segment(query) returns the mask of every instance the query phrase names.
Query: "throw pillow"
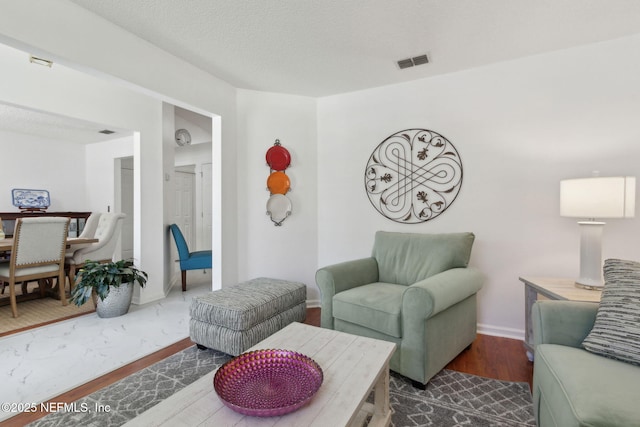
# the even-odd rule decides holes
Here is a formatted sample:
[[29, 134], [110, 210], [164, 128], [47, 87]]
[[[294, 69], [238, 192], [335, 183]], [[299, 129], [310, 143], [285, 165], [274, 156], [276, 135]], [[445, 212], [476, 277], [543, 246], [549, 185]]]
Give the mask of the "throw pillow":
[[583, 342], [583, 347], [588, 351], [608, 357], [634, 364], [640, 365], [640, 262], [629, 261], [617, 259], [607, 259], [604, 264], [604, 273], [605, 283], [594, 326], [592, 330]]

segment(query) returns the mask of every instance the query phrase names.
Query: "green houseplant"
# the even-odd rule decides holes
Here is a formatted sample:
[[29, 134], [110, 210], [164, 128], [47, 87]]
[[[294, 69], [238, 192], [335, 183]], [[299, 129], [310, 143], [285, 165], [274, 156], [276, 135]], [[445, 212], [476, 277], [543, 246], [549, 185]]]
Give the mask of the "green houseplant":
[[70, 300], [78, 306], [82, 305], [95, 294], [96, 312], [101, 317], [115, 317], [128, 312], [133, 293], [133, 284], [138, 283], [142, 288], [146, 284], [148, 277], [147, 273], [135, 267], [132, 260], [122, 260], [102, 263], [88, 259], [79, 271], [79, 279], [71, 294]]

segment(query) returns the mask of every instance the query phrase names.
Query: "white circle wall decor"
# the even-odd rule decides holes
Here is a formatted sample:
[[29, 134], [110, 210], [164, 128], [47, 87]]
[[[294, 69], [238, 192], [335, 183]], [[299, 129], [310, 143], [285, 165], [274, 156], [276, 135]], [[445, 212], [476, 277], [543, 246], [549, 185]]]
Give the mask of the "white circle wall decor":
[[414, 224], [428, 221], [440, 215], [452, 204], [459, 192], [462, 184], [463, 171], [461, 159], [453, 144], [443, 136], [433, 131], [425, 129], [409, 129], [395, 133], [384, 140], [375, 148], [368, 161], [365, 172], [365, 184], [367, 195], [371, 203], [383, 216], [400, 223]]

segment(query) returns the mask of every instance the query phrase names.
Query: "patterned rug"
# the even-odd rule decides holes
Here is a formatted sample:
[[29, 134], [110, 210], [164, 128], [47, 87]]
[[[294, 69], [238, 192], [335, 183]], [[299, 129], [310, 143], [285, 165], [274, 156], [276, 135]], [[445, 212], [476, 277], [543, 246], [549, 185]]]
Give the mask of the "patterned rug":
[[[528, 384], [494, 380], [447, 370], [443, 370], [431, 380], [426, 391], [416, 390], [406, 378], [392, 373], [390, 384], [390, 399], [393, 412], [392, 425], [396, 427], [407, 426], [436, 426], [440, 427], [455, 426], [535, 426], [531, 396]], [[48, 415], [28, 425], [33, 427], [56, 426], [120, 426], [207, 373], [215, 369], [231, 357], [226, 354], [212, 350], [200, 351], [193, 346], [75, 402], [78, 411], [68, 413], [60, 412]], [[109, 408], [109, 412], [95, 411], [96, 407]]]
[[[52, 298], [44, 298], [18, 302], [18, 318], [13, 318], [10, 305], [0, 305], [0, 336], [4, 336], [37, 326], [67, 319], [95, 311], [94, 305], [90, 302], [79, 307], [74, 304], [70, 303], [66, 306], [62, 306], [60, 301]], [[9, 293], [8, 288], [4, 293]]]

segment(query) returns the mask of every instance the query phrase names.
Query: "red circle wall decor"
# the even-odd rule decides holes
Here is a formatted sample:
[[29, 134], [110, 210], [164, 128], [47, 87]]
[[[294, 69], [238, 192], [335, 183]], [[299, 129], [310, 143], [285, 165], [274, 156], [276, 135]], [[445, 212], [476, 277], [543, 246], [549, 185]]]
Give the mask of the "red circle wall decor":
[[364, 176], [365, 187], [368, 198], [377, 211], [387, 218], [400, 223], [411, 224], [426, 222], [442, 214], [455, 200], [461, 188], [463, 175], [462, 161], [456, 149], [448, 139], [436, 132], [425, 129], [407, 129], [396, 133], [383, 140], [373, 151], [367, 163]]
[[267, 150], [266, 155], [266, 161], [272, 170], [281, 171], [285, 170], [289, 166], [291, 161], [291, 157], [289, 151], [280, 144], [279, 140], [276, 140], [273, 146]]

